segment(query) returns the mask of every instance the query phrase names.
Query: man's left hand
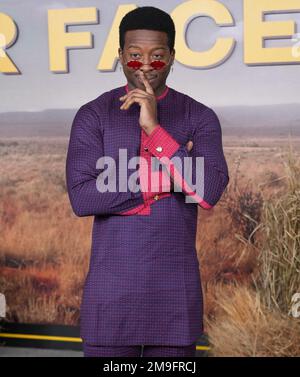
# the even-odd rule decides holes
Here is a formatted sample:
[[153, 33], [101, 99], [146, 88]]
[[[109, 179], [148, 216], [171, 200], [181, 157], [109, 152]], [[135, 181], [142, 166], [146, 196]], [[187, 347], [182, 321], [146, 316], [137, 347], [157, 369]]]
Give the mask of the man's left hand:
[[156, 97], [154, 91], [149, 82], [146, 78], [143, 71], [141, 73], [141, 79], [142, 79], [146, 89], [146, 91], [136, 88], [131, 91], [125, 95], [119, 98], [121, 101], [125, 101], [120, 108], [126, 110], [135, 102], [140, 105], [140, 116], [139, 121], [140, 125], [148, 135], [155, 129], [158, 124], [157, 115], [157, 104]]

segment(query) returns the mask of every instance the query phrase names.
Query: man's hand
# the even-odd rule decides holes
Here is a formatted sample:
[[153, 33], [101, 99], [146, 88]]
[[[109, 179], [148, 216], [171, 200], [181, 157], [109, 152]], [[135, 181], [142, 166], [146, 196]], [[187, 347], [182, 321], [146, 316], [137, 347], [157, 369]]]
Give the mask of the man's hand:
[[[157, 117], [157, 103], [154, 91], [144, 74], [144, 72], [141, 72], [141, 77], [146, 88], [146, 92], [140, 89], [134, 89], [125, 95], [119, 98], [121, 101], [125, 101], [120, 108], [125, 110], [129, 108], [132, 104], [136, 102], [141, 106], [139, 122], [141, 127], [143, 128], [148, 135], [153, 131], [158, 124]], [[189, 140], [186, 147], [190, 153], [193, 146], [193, 142]], [[174, 184], [172, 178], [171, 180], [170, 191], [174, 191]]]
[[149, 82], [146, 78], [143, 71], [141, 74], [141, 79], [142, 79], [146, 89], [146, 91], [137, 88], [132, 90], [125, 95], [119, 98], [121, 101], [125, 101], [120, 108], [125, 110], [129, 108], [135, 102], [139, 104], [141, 108], [139, 121], [140, 125], [145, 131], [149, 135], [155, 128], [158, 124], [157, 115], [157, 103], [154, 91]]
[[187, 142], [186, 147], [188, 150], [190, 152], [193, 146], [193, 142], [192, 141], [188, 141], [188, 144]]

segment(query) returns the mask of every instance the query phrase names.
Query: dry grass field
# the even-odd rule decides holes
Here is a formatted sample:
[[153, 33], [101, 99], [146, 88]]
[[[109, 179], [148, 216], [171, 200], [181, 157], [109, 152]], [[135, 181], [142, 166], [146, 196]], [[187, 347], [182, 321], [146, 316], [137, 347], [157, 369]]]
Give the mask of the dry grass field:
[[[283, 137], [245, 138], [223, 137], [224, 149], [230, 172], [230, 183], [220, 202], [210, 211], [199, 209], [198, 217], [197, 250], [201, 268], [205, 307], [205, 325], [212, 348], [211, 356], [269, 356], [273, 355], [290, 356], [300, 355], [300, 318], [294, 318], [288, 313], [286, 300], [291, 299], [291, 293], [300, 292], [300, 262], [299, 237], [293, 237], [294, 243], [286, 243], [284, 249], [288, 251], [293, 247], [294, 260], [285, 272], [277, 271], [290, 276], [280, 282], [285, 290], [286, 301], [281, 300], [282, 293], [275, 292], [279, 281], [262, 281], [262, 273], [266, 273], [266, 266], [274, 269], [274, 259], [268, 266], [265, 257], [270, 249], [274, 250], [274, 243], [270, 246], [270, 221], [281, 222], [267, 217], [269, 205], [284, 197], [292, 190], [297, 193], [290, 184], [292, 173], [286, 168], [289, 140]], [[88, 268], [90, 248], [92, 217], [78, 218], [72, 212], [67, 195], [65, 181], [65, 162], [68, 138], [40, 138], [0, 138], [0, 291], [6, 295], [8, 307], [7, 319], [11, 321], [35, 323], [78, 324], [80, 303], [84, 280]], [[287, 216], [289, 224], [288, 234], [300, 224], [300, 215], [297, 211]], [[298, 168], [300, 152], [300, 138], [293, 138], [291, 143]], [[294, 182], [298, 189], [300, 177], [295, 172]], [[298, 195], [292, 205], [299, 205]], [[276, 234], [281, 230], [272, 228]], [[262, 223], [266, 225], [262, 228], [258, 227]]]

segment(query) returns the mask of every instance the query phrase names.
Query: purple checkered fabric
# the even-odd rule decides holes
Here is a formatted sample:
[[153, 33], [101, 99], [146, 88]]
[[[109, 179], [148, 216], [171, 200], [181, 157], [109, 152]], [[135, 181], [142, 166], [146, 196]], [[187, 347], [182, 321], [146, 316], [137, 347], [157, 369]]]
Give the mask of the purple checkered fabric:
[[[75, 116], [71, 130], [66, 163], [66, 174], [68, 193], [74, 213], [78, 216], [94, 216], [89, 270], [85, 282], [81, 306], [80, 325], [80, 336], [87, 344], [112, 346], [133, 345], [164, 345], [185, 346], [196, 342], [203, 332], [203, 302], [201, 280], [195, 244], [196, 239], [198, 203], [186, 203], [184, 192], [175, 192], [152, 203], [150, 214], [125, 216], [120, 213], [144, 204], [143, 191], [131, 192], [127, 187], [127, 192], [105, 192], [97, 190], [96, 181], [100, 171], [95, 163], [102, 156], [111, 156], [119, 168], [119, 149], [127, 149], [127, 160], [140, 155], [141, 129], [139, 122], [140, 106], [135, 103], [127, 110], [120, 110], [121, 102], [118, 97], [126, 94], [125, 85], [106, 92], [80, 107]], [[189, 140], [193, 140], [192, 156], [204, 156], [204, 201], [212, 207], [219, 201], [229, 181], [228, 168], [223, 152], [220, 122], [215, 112], [209, 107], [170, 87], [166, 96], [157, 100], [158, 123], [181, 145], [174, 155], [182, 158], [188, 155], [185, 145]], [[128, 177], [135, 171], [128, 168]]]

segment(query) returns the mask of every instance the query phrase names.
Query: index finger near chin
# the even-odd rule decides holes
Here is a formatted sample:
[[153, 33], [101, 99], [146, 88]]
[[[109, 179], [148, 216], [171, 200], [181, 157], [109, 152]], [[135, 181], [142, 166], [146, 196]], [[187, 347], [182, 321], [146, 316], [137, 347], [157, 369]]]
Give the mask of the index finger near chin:
[[154, 91], [152, 87], [145, 76], [143, 72], [141, 75], [141, 76], [146, 89], [147, 93], [154, 95]]
[[144, 81], [144, 84], [146, 88], [147, 93], [153, 95], [154, 95], [154, 91], [152, 87], [148, 81], [147, 80], [146, 78]]

